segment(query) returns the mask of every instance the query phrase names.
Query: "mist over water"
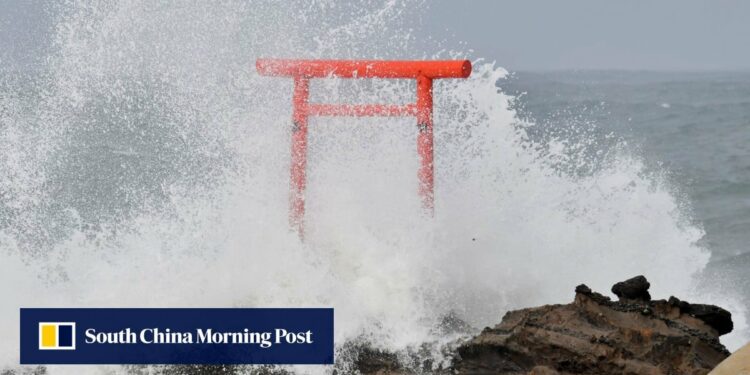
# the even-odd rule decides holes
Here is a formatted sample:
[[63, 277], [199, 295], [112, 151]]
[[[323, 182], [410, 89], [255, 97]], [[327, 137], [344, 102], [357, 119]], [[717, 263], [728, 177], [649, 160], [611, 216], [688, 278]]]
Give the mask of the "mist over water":
[[[519, 120], [511, 106], [515, 99], [498, 91], [496, 84], [507, 72], [494, 64], [475, 59], [474, 72], [468, 80], [439, 80], [435, 87], [436, 218], [424, 218], [417, 193], [416, 125], [414, 119], [312, 119], [310, 125], [307, 236], [303, 244], [287, 225], [292, 80], [257, 76], [253, 64], [258, 57], [341, 58], [477, 58], [458, 52], [443, 52], [451, 46], [419, 40], [419, 8], [429, 4], [393, 1], [346, 4], [325, 1], [225, 3], [84, 2], [72, 0], [49, 9], [59, 18], [44, 71], [27, 77], [3, 76], [0, 91], [0, 274], [5, 275], [0, 288], [0, 363], [12, 368], [18, 361], [18, 307], [319, 307], [335, 307], [337, 344], [360, 339], [384, 349], [406, 352], [427, 343], [436, 359], [449, 339], [435, 330], [445, 315], [454, 314], [478, 329], [498, 322], [507, 309], [572, 300], [574, 286], [583, 282], [604, 293], [613, 282], [642, 273], [650, 279], [656, 299], [674, 295], [693, 301], [718, 303], [734, 312], [737, 332], [725, 337], [730, 346], [743, 342], [744, 312], [733, 296], [695, 288], [696, 278], [708, 262], [710, 250], [696, 244], [704, 232], [690, 220], [689, 205], [661, 174], [650, 171], [617, 140], [599, 144], [592, 138], [531, 140], [527, 133], [535, 124]], [[412, 103], [414, 82], [319, 80], [312, 84], [312, 100], [339, 103]], [[326, 371], [319, 368], [297, 368], [302, 372]], [[74, 370], [52, 367], [52, 373]]]

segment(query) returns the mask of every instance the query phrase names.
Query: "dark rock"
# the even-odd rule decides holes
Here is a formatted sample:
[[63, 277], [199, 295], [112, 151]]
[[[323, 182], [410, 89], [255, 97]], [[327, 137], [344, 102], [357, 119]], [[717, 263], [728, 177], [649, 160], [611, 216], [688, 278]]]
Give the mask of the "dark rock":
[[[431, 360], [434, 347], [395, 353], [375, 349], [364, 343], [348, 345], [348, 350], [338, 349], [335, 374], [361, 373], [366, 374], [396, 374], [403, 375], [422, 374], [575, 375], [627, 374], [632, 375], [706, 375], [730, 354], [719, 340], [719, 336], [732, 330], [731, 313], [714, 305], [692, 304], [671, 296], [668, 300], [643, 300], [650, 285], [643, 276], [622, 282], [617, 289], [621, 296], [620, 301], [613, 301], [583, 284], [576, 286], [574, 303], [562, 305], [549, 305], [507, 312], [499, 325], [483, 329], [481, 333], [466, 341], [459, 339], [440, 349], [443, 358], [453, 358], [449, 365]], [[445, 337], [458, 335], [473, 329], [455, 314], [448, 314], [437, 326], [434, 332]]]
[[716, 330], [720, 336], [726, 334], [733, 330], [733, 322], [730, 312], [720, 307], [714, 305], [700, 304], [689, 304], [688, 314], [701, 320]]
[[559, 375], [560, 373], [546, 366], [537, 366], [532, 369], [529, 373], [529, 375]]
[[355, 362], [355, 365], [358, 370], [364, 374], [380, 372], [381, 373], [399, 373], [402, 367], [398, 360], [398, 358], [395, 354], [379, 350], [366, 347], [363, 347], [360, 352], [358, 357]]
[[682, 301], [672, 295], [668, 302], [670, 305], [678, 307], [682, 313], [689, 314], [689, 315], [701, 320], [717, 331], [720, 336], [733, 331], [733, 322], [730, 312], [720, 307], [714, 305], [698, 304], [692, 304], [685, 301]]
[[577, 293], [581, 293], [586, 295], [590, 295], [592, 292], [592, 291], [588, 286], [584, 284], [580, 284], [575, 288], [575, 292]]
[[648, 291], [650, 284], [644, 276], [640, 275], [633, 278], [614, 284], [611, 291], [621, 299], [628, 299], [635, 300], [650, 301], [651, 297]]
[[[576, 287], [575, 302], [567, 305], [550, 305], [508, 312], [499, 325], [484, 330], [478, 335], [458, 347], [452, 370], [456, 374], [491, 374], [510, 375], [555, 374], [563, 375], [582, 374], [596, 375], [607, 374], [656, 375], [682, 374], [687, 375], [705, 375], [730, 354], [718, 341], [719, 333], [731, 326], [731, 316], [722, 309], [708, 305], [692, 305], [673, 297], [668, 300], [649, 301], [642, 299], [649, 286], [644, 277], [625, 281], [617, 290], [624, 298], [615, 303], [584, 285]], [[719, 323], [723, 330], [713, 326]]]
[[611, 302], [610, 298], [593, 291], [585, 284], [579, 284], [575, 290], [576, 294], [581, 294], [586, 296], [601, 304], [607, 304]]
[[670, 305], [678, 307], [681, 311], [687, 313], [688, 310], [689, 312], [690, 305], [688, 302], [682, 301], [674, 296], [670, 296], [668, 302]]

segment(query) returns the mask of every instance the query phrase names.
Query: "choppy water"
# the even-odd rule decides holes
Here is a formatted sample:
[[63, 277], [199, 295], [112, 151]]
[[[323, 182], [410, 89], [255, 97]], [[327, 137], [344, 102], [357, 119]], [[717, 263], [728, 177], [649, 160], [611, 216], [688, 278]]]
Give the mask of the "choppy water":
[[[532, 94], [513, 100], [507, 80], [503, 68], [477, 60], [471, 79], [439, 82], [436, 87], [436, 218], [423, 218], [417, 193], [416, 126], [413, 119], [316, 119], [311, 123], [308, 204], [308, 236], [303, 244], [287, 226], [287, 208], [291, 85], [288, 80], [258, 77], [252, 64], [257, 57], [420, 58], [478, 57], [460, 53], [433, 53], [453, 46], [420, 42], [419, 3], [246, 2], [161, 4], [149, 1], [99, 2], [72, 1], [54, 6], [56, 25], [43, 70], [32, 75], [4, 73], [0, 87], [0, 266], [0, 363], [12, 367], [18, 360], [18, 307], [44, 306], [334, 306], [337, 343], [358, 339], [404, 354], [426, 346], [439, 363], [446, 339], [434, 329], [447, 314], [455, 314], [477, 328], [497, 322], [508, 308], [571, 301], [573, 287], [582, 282], [605, 292], [613, 282], [642, 273], [652, 281], [655, 297], [676, 296], [724, 305], [736, 313], [738, 330], [724, 341], [735, 346], [745, 341], [744, 305], [735, 278], [720, 286], [702, 281], [715, 244], [704, 239], [703, 219], [681, 180], [674, 178], [671, 166], [658, 166], [660, 157], [641, 152], [624, 134], [608, 129], [607, 119], [594, 119], [594, 125], [554, 132], [543, 114], [534, 125], [516, 112], [519, 100], [534, 104]], [[414, 100], [413, 83], [385, 81], [357, 82], [329, 81], [313, 83], [313, 101], [406, 103]], [[302, 372], [324, 372], [328, 369], [298, 368]], [[72, 366], [50, 371], [82, 371]]]
[[597, 146], [612, 141], [626, 141], [629, 149], [640, 155], [655, 169], [669, 170], [669, 178], [691, 204], [693, 224], [704, 228], [705, 234], [699, 243], [712, 251], [705, 283], [717, 283], [742, 291], [746, 305], [750, 305], [750, 172], [750, 72], [680, 73], [600, 71], [583, 72], [516, 73], [499, 84], [504, 91], [518, 97], [519, 116], [537, 124], [533, 133], [537, 139], [543, 139], [551, 134], [565, 134], [565, 139], [574, 139], [580, 134], [596, 134]]
[[703, 243], [712, 250], [712, 261], [719, 261], [749, 252], [750, 234], [750, 137], [750, 73], [675, 73], [601, 71], [597, 72], [517, 73], [500, 85], [504, 91], [519, 96], [520, 115], [535, 122], [545, 132], [572, 132], [576, 129], [589, 129], [595, 126], [601, 134], [628, 141], [630, 147], [655, 166], [668, 169], [672, 179], [689, 198], [694, 208], [695, 220], [704, 226], [706, 233]]

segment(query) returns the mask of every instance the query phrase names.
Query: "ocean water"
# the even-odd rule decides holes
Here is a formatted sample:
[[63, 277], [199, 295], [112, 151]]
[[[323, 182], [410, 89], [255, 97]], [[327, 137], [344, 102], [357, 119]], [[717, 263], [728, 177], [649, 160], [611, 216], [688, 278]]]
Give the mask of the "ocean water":
[[677, 194], [689, 204], [693, 225], [703, 228], [704, 234], [698, 243], [711, 250], [711, 258], [703, 281], [742, 291], [744, 303], [750, 307], [750, 172], [750, 72], [635, 72], [613, 71], [569, 71], [565, 72], [516, 72], [498, 84], [503, 91], [516, 97], [519, 116], [535, 124], [533, 132], [535, 139], [547, 139], [563, 134], [563, 138], [579, 145], [584, 144], [575, 140], [580, 134], [595, 135], [596, 145], [577, 152], [598, 152], [605, 143], [627, 143], [627, 148], [649, 163], [652, 170], [667, 171], [670, 183], [678, 190]]
[[[691, 94], [668, 82], [643, 83], [656, 93], [663, 83], [676, 96], [649, 103], [615, 101], [609, 94], [632, 100], [616, 88], [597, 98], [573, 75], [563, 75], [561, 84], [547, 78], [508, 74], [501, 66], [460, 51], [447, 42], [427, 42], [419, 27], [421, 2], [368, 2], [345, 4], [325, 1], [190, 3], [66, 1], [50, 7], [56, 21], [48, 53], [39, 72], [3, 72], [0, 76], [0, 331], [0, 367], [15, 368], [18, 361], [18, 307], [333, 306], [336, 310], [336, 343], [365, 342], [408, 358], [414, 355], [447, 364], [446, 348], [456, 337], [442, 334], [438, 328], [446, 315], [458, 316], [474, 328], [466, 335], [498, 322], [507, 309], [572, 301], [574, 286], [583, 282], [602, 292], [623, 278], [645, 273], [652, 283], [653, 295], [720, 304], [734, 312], [737, 330], [723, 339], [732, 348], [747, 341], [743, 277], [708, 277], [737, 252], [733, 238], [715, 231], [705, 209], [677, 160], [704, 166], [708, 174], [727, 165], [706, 160], [717, 156], [701, 148], [706, 156], [660, 153], [646, 147], [656, 131], [631, 125], [621, 117], [634, 105], [633, 119], [663, 118], [672, 129], [682, 126], [660, 111], [677, 110]], [[287, 223], [291, 81], [258, 76], [254, 69], [255, 58], [266, 57], [418, 59], [425, 58], [471, 58], [475, 69], [468, 80], [442, 80], [435, 85], [436, 217], [424, 217], [417, 192], [416, 124], [413, 118], [313, 119], [310, 128], [307, 235], [303, 243]], [[314, 81], [313, 101], [407, 103], [414, 100], [413, 81]], [[50, 367], [50, 373], [128, 372], [120, 367]], [[670, 141], [697, 149], [702, 140], [675, 135]], [[598, 78], [615, 86], [633, 84], [602, 73]], [[295, 367], [299, 373], [328, 373], [329, 368]], [[339, 368], [346, 372], [352, 361], [339, 356]], [[689, 118], [701, 118], [707, 111], [698, 108]], [[716, 93], [699, 92], [711, 104]], [[717, 198], [730, 210], [739, 206]], [[620, 113], [606, 106], [618, 102]], [[706, 184], [704, 192], [719, 192]]]
[[520, 116], [536, 123], [542, 132], [553, 133], [595, 128], [601, 134], [628, 142], [629, 147], [658, 168], [669, 169], [673, 182], [687, 195], [694, 208], [695, 220], [703, 225], [707, 233], [701, 242], [712, 249], [712, 262], [718, 262], [750, 252], [750, 199], [750, 117], [750, 72], [720, 73], [687, 73], [610, 71], [574, 72], [550, 73], [515, 73], [500, 85], [503, 90], [518, 97]]

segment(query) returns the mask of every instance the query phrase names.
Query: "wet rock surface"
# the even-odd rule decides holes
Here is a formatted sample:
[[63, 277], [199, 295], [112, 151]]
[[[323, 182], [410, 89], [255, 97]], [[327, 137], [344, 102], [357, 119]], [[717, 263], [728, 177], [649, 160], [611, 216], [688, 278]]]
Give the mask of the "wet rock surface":
[[668, 300], [651, 300], [648, 290], [650, 285], [644, 276], [640, 276], [614, 285], [612, 290], [621, 299], [615, 302], [583, 285], [577, 286], [574, 302], [566, 305], [550, 305], [508, 312], [500, 324], [484, 330], [458, 348], [458, 354], [453, 364], [454, 374], [630, 374], [637, 375], [680, 374], [689, 375], [706, 374], [728, 356], [729, 352], [719, 341], [719, 336], [732, 330], [731, 313], [717, 306], [688, 303], [673, 297]]
[[459, 344], [454, 351], [452, 365], [441, 368], [423, 366], [418, 369], [399, 365], [395, 357], [386, 353], [369, 351], [363, 352], [357, 370], [364, 374], [417, 374], [422, 373], [447, 374], [570, 375], [574, 374], [687, 375], [707, 374], [730, 354], [719, 341], [719, 336], [732, 330], [731, 314], [718, 306], [688, 303], [671, 296], [669, 300], [652, 300], [648, 292], [650, 285], [645, 277], [639, 276], [613, 285], [612, 291], [620, 298], [614, 301], [582, 284], [575, 288], [575, 297], [573, 303], [562, 305], [550, 305], [507, 312], [499, 325], [486, 328], [479, 334]]
[[629, 299], [634, 300], [650, 301], [651, 297], [648, 291], [650, 284], [644, 276], [640, 275], [633, 278], [614, 284], [611, 290], [621, 301]]
[[[615, 301], [583, 284], [576, 287], [574, 300], [571, 304], [542, 306], [507, 312], [499, 325], [486, 328], [469, 340], [464, 337], [473, 329], [456, 315], [447, 315], [437, 326], [435, 332], [451, 344], [440, 346], [442, 352], [436, 357], [432, 349], [439, 347], [425, 342], [423, 347], [400, 353], [394, 353], [372, 347], [366, 340], [349, 342], [337, 348], [336, 361], [331, 374], [432, 374], [443, 375], [474, 374], [527, 375], [601, 375], [616, 374], [639, 375], [706, 375], [730, 355], [718, 337], [733, 330], [731, 314], [718, 306], [690, 303], [671, 296], [668, 300], [651, 300], [648, 290], [650, 285], [645, 277], [640, 276], [615, 284], [612, 289], [617, 291], [619, 299]], [[245, 373], [263, 375], [287, 375], [294, 371], [273, 366], [172, 366], [140, 369], [136, 366], [128, 368], [132, 373], [181, 374], [224, 374]], [[745, 363], [724, 363], [725, 370], [716, 374], [735, 374], [734, 370]]]

